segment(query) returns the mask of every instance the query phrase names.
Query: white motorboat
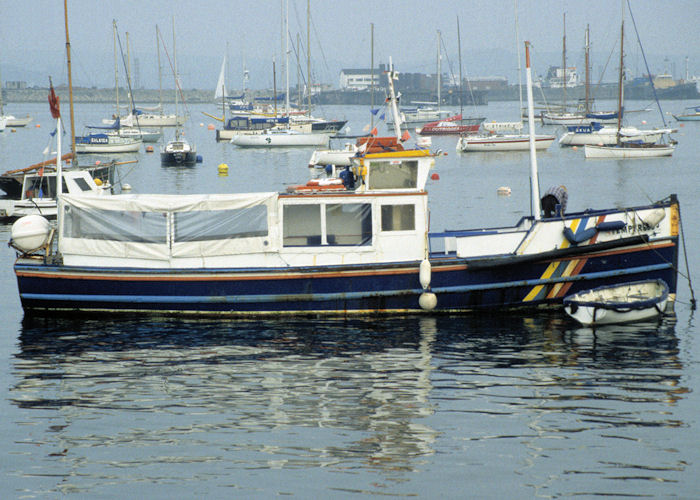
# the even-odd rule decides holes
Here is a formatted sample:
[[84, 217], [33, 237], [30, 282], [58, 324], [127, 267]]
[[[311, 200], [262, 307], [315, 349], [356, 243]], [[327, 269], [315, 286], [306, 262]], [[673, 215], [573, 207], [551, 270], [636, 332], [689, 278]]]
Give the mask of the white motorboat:
[[6, 127], [24, 127], [30, 123], [33, 118], [28, 115], [24, 117], [16, 117], [13, 115], [5, 115], [1, 118], [4, 118]]
[[350, 143], [346, 143], [343, 149], [324, 149], [316, 150], [313, 152], [309, 161], [309, 167], [325, 166], [327, 165], [346, 166], [353, 165], [352, 158], [355, 157], [360, 149], [356, 144]]

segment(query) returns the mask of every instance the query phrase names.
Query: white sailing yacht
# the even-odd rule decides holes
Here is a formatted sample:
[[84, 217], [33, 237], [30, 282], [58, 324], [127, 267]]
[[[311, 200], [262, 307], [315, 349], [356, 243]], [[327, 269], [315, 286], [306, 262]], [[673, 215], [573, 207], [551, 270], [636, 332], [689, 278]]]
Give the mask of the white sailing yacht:
[[[239, 133], [232, 135], [230, 143], [240, 147], [266, 147], [323, 146], [328, 147], [330, 140], [330, 136], [335, 134], [337, 130], [314, 130], [311, 123], [303, 127], [291, 127], [289, 120], [283, 127], [274, 127], [251, 133]], [[289, 66], [288, 62], [289, 48], [289, 27], [288, 4], [287, 0], [285, 21], [286, 59], [285, 67], [286, 75], [285, 111], [288, 119], [290, 115], [289, 88]]]
[[[194, 143], [189, 143], [183, 134], [180, 125], [175, 125], [175, 137], [161, 148], [161, 166], [193, 166], [197, 161], [196, 147]], [[173, 69], [175, 85], [175, 114], [178, 115], [178, 95], [181, 89], [179, 83], [176, 53], [175, 36], [175, 27], [173, 18]]]
[[2, 79], [0, 76], [0, 132], [4, 131], [6, 127], [25, 127], [28, 123], [32, 121], [32, 117], [28, 115], [26, 117], [18, 118], [13, 115], [5, 114], [4, 109], [4, 105], [2, 97]]
[[[457, 152], [485, 152], [492, 151], [496, 152], [509, 151], [528, 151], [530, 147], [530, 133], [514, 133], [522, 130], [522, 121], [514, 122], [494, 122], [482, 124], [483, 132], [478, 134], [472, 134], [462, 135], [457, 142], [456, 148]], [[547, 150], [555, 139], [555, 135], [547, 134], [535, 134], [534, 139], [534, 146], [536, 150]], [[519, 82], [521, 79], [519, 30], [518, 26], [517, 5], [516, 1], [515, 10], [515, 23], [516, 45], [519, 64]], [[520, 105], [519, 109], [522, 109], [522, 85], [520, 85]], [[460, 64], [461, 62], [461, 42], [460, 44]]]
[[127, 115], [122, 116], [116, 115], [109, 119], [102, 119], [103, 124], [113, 125], [118, 117], [121, 126], [128, 127], [172, 127], [183, 126], [187, 119], [186, 115], [172, 114], [167, 114], [163, 113], [162, 84], [160, 54], [160, 33], [157, 25], [156, 27], [157, 54], [159, 77], [159, 105], [150, 107], [140, 106], [138, 108], [134, 107], [131, 112]]
[[[602, 145], [586, 144], [584, 147], [584, 154], [585, 158], [604, 158], [623, 159], [644, 158], [663, 157], [672, 156], [675, 147], [671, 144], [666, 144], [658, 142], [651, 143], [641, 142], [634, 142], [624, 139], [630, 137], [622, 130], [621, 123], [621, 119], [618, 119], [618, 125], [616, 133], [616, 140], [614, 144]], [[619, 73], [618, 88], [618, 117], [623, 116], [624, 94], [624, 22], [625, 14], [623, 2], [622, 7], [622, 13], [620, 47]]]

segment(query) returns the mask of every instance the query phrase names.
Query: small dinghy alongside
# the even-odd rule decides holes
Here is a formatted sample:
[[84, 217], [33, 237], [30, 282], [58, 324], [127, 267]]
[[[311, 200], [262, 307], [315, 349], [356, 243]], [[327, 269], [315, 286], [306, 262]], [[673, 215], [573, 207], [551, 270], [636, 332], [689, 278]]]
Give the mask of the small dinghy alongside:
[[563, 301], [566, 313], [584, 325], [597, 325], [648, 320], [663, 314], [668, 299], [669, 291], [668, 285], [662, 280], [656, 279], [604, 286], [584, 291], [565, 297]]

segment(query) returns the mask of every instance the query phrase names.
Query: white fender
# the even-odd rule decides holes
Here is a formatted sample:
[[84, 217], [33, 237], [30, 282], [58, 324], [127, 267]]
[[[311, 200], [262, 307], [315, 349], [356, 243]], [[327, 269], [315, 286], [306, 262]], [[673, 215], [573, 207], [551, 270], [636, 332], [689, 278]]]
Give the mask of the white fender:
[[664, 219], [666, 215], [666, 211], [662, 208], [657, 208], [650, 213], [642, 219], [644, 223], [648, 225], [653, 228], [657, 225]]
[[422, 287], [425, 291], [430, 286], [431, 278], [431, 267], [430, 263], [428, 259], [424, 259], [421, 263], [419, 269], [419, 280]]

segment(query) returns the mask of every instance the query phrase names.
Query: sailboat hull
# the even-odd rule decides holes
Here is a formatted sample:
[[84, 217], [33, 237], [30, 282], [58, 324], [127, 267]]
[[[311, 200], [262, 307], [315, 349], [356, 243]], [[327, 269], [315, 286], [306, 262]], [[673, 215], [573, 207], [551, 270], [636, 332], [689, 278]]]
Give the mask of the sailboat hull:
[[328, 146], [330, 139], [329, 134], [313, 133], [266, 133], [262, 134], [243, 134], [233, 136], [230, 142], [235, 145], [241, 147], [287, 147], [320, 146]]
[[[529, 136], [525, 134], [523, 135], [504, 135], [482, 136], [466, 136], [459, 139], [456, 150], [465, 152], [490, 151], [529, 151]], [[535, 140], [535, 146], [537, 150], [544, 150], [548, 149], [555, 139], [555, 136], [537, 136]]]
[[195, 165], [196, 161], [196, 152], [188, 151], [184, 151], [182, 152], [161, 152], [161, 165], [166, 166], [191, 166]]
[[640, 145], [636, 144], [624, 145], [618, 146], [608, 146], [586, 145], [584, 148], [584, 154], [585, 158], [600, 159], [610, 158], [617, 159], [633, 159], [646, 158], [669, 157], [673, 155], [674, 147], [665, 145], [657, 144]]

